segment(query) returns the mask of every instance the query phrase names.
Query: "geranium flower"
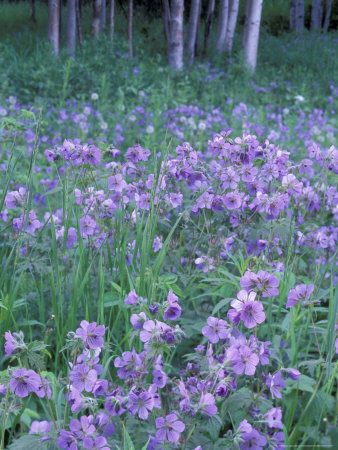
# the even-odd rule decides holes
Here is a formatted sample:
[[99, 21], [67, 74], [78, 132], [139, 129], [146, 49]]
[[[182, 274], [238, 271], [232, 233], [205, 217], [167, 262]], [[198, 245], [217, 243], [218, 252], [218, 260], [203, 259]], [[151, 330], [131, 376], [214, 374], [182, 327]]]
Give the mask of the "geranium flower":
[[288, 299], [286, 304], [286, 308], [290, 308], [301, 302], [302, 302], [306, 303], [310, 298], [314, 290], [314, 285], [312, 284], [309, 285], [301, 284], [295, 287], [295, 288], [290, 290], [289, 292]]
[[105, 325], [96, 325], [96, 322], [89, 323], [84, 319], [80, 324], [81, 328], [76, 329], [76, 335], [80, 337], [83, 341], [84, 345], [91, 349], [102, 348], [104, 344], [104, 340], [103, 337], [105, 333]]
[[69, 378], [73, 385], [77, 390], [81, 392], [84, 390], [87, 392], [91, 392], [96, 382], [97, 378], [97, 373], [94, 369], [90, 369], [86, 364], [78, 364], [74, 366], [74, 369], [70, 371]]
[[229, 329], [228, 331], [229, 326], [227, 322], [224, 320], [213, 317], [209, 317], [207, 320], [208, 325], [203, 327], [202, 330], [202, 334], [213, 344], [217, 343], [221, 339], [226, 339], [229, 335]]
[[39, 375], [34, 371], [23, 368], [15, 370], [12, 374], [12, 377], [10, 381], [10, 388], [16, 396], [23, 398], [28, 396], [32, 392], [36, 393], [36, 395], [39, 390], [41, 385], [41, 380]]
[[160, 417], [155, 419], [155, 423], [158, 430], [156, 433], [156, 438], [161, 441], [168, 441], [174, 443], [179, 441], [180, 435], [185, 429], [185, 426], [183, 422], [179, 421], [177, 415], [174, 413], [168, 415], [164, 418], [165, 417]]
[[129, 411], [132, 415], [138, 414], [139, 419], [145, 420], [148, 418], [149, 412], [153, 411], [154, 406], [154, 402], [153, 398], [147, 391], [143, 390], [131, 390], [128, 397], [128, 402], [127, 406]]

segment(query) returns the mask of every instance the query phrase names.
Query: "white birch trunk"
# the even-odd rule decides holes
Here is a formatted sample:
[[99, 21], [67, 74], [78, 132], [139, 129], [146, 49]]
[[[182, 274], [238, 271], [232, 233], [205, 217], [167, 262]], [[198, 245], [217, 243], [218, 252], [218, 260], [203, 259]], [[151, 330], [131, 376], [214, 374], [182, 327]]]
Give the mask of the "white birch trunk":
[[251, 6], [252, 0], [246, 0], [245, 12], [244, 23], [242, 41], [242, 48], [244, 48], [245, 43], [247, 40], [247, 36], [249, 20], [251, 10]]
[[168, 57], [170, 66], [177, 70], [182, 70], [183, 66], [183, 22], [184, 0], [172, 0], [171, 4], [170, 19], [169, 39], [168, 48]]
[[169, 0], [162, 0], [162, 14], [164, 29], [165, 36], [167, 44], [168, 44], [169, 40], [169, 36], [170, 18], [170, 13]]
[[133, 57], [133, 34], [132, 36], [133, 28], [133, 0], [129, 0], [128, 15], [128, 39], [129, 49], [128, 53], [130, 59], [131, 58]]
[[205, 30], [204, 39], [204, 53], [205, 55], [209, 46], [209, 45], [211, 34], [212, 27], [214, 19], [215, 1], [216, 0], [209, 0], [207, 15]]
[[235, 32], [237, 21], [239, 6], [239, 0], [230, 0], [229, 10], [229, 14], [225, 44], [225, 50], [229, 53], [231, 53], [232, 49]]
[[327, 32], [329, 27], [330, 22], [330, 18], [332, 9], [332, 0], [326, 0], [325, 15], [323, 27], [324, 32]]
[[200, 0], [199, 9], [198, 18], [196, 34], [195, 49], [195, 56], [199, 55], [200, 51], [200, 29], [201, 13], [202, 5]]
[[70, 57], [74, 55], [76, 47], [76, 0], [67, 0], [67, 48], [68, 56]]
[[115, 2], [114, 0], [110, 0], [109, 19], [109, 28], [110, 38], [112, 42], [114, 38], [114, 24], [115, 6]]
[[195, 52], [195, 48], [197, 33], [198, 24], [200, 12], [200, 8], [201, 0], [192, 0], [191, 3], [189, 20], [188, 41], [187, 45], [188, 59], [189, 64], [192, 65], [194, 61]]
[[94, 37], [97, 37], [100, 31], [101, 25], [101, 16], [102, 4], [102, 0], [94, 0], [93, 5], [93, 14], [92, 27], [94, 35]]
[[257, 57], [259, 37], [260, 25], [262, 9], [263, 0], [252, 0], [251, 8], [248, 23], [248, 27], [247, 31], [246, 40], [244, 44], [244, 57], [245, 65], [249, 67], [253, 73], [256, 67], [257, 61]]
[[51, 43], [54, 51], [57, 56], [59, 54], [60, 46], [60, 0], [48, 0], [48, 36]]
[[304, 0], [296, 0], [296, 28], [295, 26], [296, 31], [303, 31], [304, 27]]
[[311, 30], [317, 30], [321, 28], [322, 27], [323, 17], [323, 0], [313, 0], [312, 2], [311, 17]]
[[100, 31], [103, 31], [105, 29], [106, 25], [106, 0], [102, 0], [102, 5], [100, 19]]
[[219, 11], [218, 32], [217, 31], [216, 49], [220, 52], [224, 52], [225, 48], [225, 43], [227, 31], [228, 22], [229, 10], [229, 0], [221, 0], [220, 2]]

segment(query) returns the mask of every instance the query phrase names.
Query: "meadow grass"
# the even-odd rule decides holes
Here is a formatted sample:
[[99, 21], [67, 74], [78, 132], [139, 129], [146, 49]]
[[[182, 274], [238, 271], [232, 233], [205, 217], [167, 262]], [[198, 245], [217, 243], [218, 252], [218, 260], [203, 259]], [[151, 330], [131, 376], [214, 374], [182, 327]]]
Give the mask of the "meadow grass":
[[[43, 341], [39, 348], [29, 347], [28, 356], [20, 352], [18, 364], [0, 354], [4, 384], [9, 366], [21, 367], [23, 360], [48, 379], [53, 391], [50, 403], [31, 396], [9, 411], [2, 401], [2, 442], [18, 449], [34, 445], [27, 434], [32, 421], [44, 418], [63, 428], [74, 416], [68, 406], [69, 363], [77, 362], [70, 331], [75, 331], [83, 319], [106, 325], [105, 348], [101, 355], [102, 376], [117, 386], [119, 379], [113, 361], [125, 351], [143, 352], [144, 344], [130, 321], [132, 312], [143, 312], [151, 319], [149, 305], [160, 307], [154, 317], [161, 319], [169, 291], [178, 296], [183, 313], [178, 322], [187, 337], [175, 346], [161, 346], [165, 371], [172, 380], [169, 390], [164, 391], [162, 416], [172, 411], [169, 397], [177, 395], [175, 386], [184, 375], [184, 364], [201, 364], [193, 350], [199, 343], [208, 344], [207, 336], [201, 333], [208, 316], [226, 319], [230, 303], [241, 289], [246, 272], [268, 271], [279, 279], [278, 295], [260, 297], [267, 319], [254, 330], [261, 342], [271, 341], [271, 369], [260, 369], [255, 380], [238, 376], [239, 389], [224, 400], [219, 397], [217, 419], [205, 414], [187, 422], [182, 448], [238, 448], [235, 432], [241, 420], [252, 417], [252, 407], [264, 412], [273, 406], [282, 407], [285, 445], [301, 447], [334, 445], [337, 433], [337, 363], [334, 358], [337, 309], [336, 271], [337, 215], [333, 192], [337, 185], [335, 154], [327, 149], [336, 143], [337, 75], [336, 34], [282, 34], [277, 37], [262, 31], [258, 68], [253, 78], [242, 66], [239, 36], [231, 59], [214, 54], [198, 58], [194, 67], [177, 74], [168, 69], [160, 20], [141, 21], [135, 12], [135, 59], [126, 58], [125, 17], [119, 10], [114, 48], [106, 36], [91, 40], [89, 10], [84, 10], [84, 45], [71, 60], [64, 51], [55, 59], [45, 38], [46, 8], [37, 7], [37, 26], [28, 23], [28, 5], [4, 5], [0, 7], [1, 106], [5, 109], [1, 123], [1, 159], [3, 175], [0, 200], [1, 212], [7, 209], [8, 219], [1, 215], [0, 333], [24, 331], [26, 342]], [[226, 125], [234, 130], [231, 138], [247, 133], [256, 134], [267, 156], [270, 141], [276, 159], [279, 152], [290, 151], [286, 172], [268, 181], [263, 170], [268, 161], [258, 156], [254, 163], [268, 194], [282, 196], [286, 191], [282, 177], [294, 173], [321, 201], [315, 208], [306, 195], [290, 191], [288, 205], [273, 221], [267, 212], [241, 211], [237, 227], [229, 211], [222, 213], [203, 206], [196, 215], [193, 209], [203, 194], [221, 189], [209, 163], [213, 158], [208, 141]], [[193, 169], [211, 182], [192, 189], [181, 180], [170, 185], [176, 145], [188, 140], [198, 152], [198, 166]], [[140, 196], [151, 173], [155, 181], [148, 189], [146, 206], [137, 203], [131, 192], [125, 201], [117, 196], [117, 206], [111, 215], [102, 215], [101, 204], [88, 190], [110, 196], [109, 179], [115, 172], [122, 175]], [[110, 448], [147, 448], [148, 433], [157, 432], [131, 415], [116, 420], [116, 430]], [[103, 155], [99, 165], [69, 163], [61, 151], [64, 138], [97, 144]], [[282, 397], [272, 404], [269, 392], [263, 397], [264, 375], [289, 366], [302, 372], [298, 381], [288, 380]], [[291, 290], [298, 284], [315, 285], [311, 301], [285, 308]], [[135, 166], [126, 164], [127, 149], [137, 143], [150, 150], [148, 161], [140, 160]], [[315, 173], [302, 173], [299, 168], [315, 142], [321, 147], [322, 160], [311, 157]], [[89, 214], [96, 218], [102, 232], [84, 233], [81, 220]], [[16, 208], [8, 207], [10, 193], [22, 187], [27, 194]], [[32, 234], [26, 231], [33, 220], [26, 216], [33, 209], [37, 211], [40, 224]], [[132, 308], [125, 304], [125, 297], [135, 289], [140, 302]], [[182, 192], [183, 205], [174, 207], [169, 194]], [[45, 149], [61, 152], [55, 161], [46, 162]], [[87, 205], [76, 202], [75, 189], [81, 190]], [[256, 412], [255, 427], [265, 426], [266, 420]], [[224, 250], [225, 238], [234, 238], [233, 250]], [[75, 230], [73, 249], [67, 246], [71, 228]], [[230, 169], [242, 170], [240, 158], [233, 165], [227, 160]], [[161, 237], [162, 247], [154, 252], [154, 238]], [[15, 229], [12, 221], [21, 217], [24, 224]], [[151, 384], [149, 373], [141, 383]], [[243, 323], [238, 330], [249, 335]], [[276, 448], [268, 429], [265, 434]], [[195, 262], [202, 257], [208, 257], [203, 264]], [[114, 159], [113, 149], [122, 150]], [[264, 239], [264, 249], [256, 247]], [[250, 202], [256, 195], [249, 191]], [[278, 2], [281, 11], [285, 2]]]

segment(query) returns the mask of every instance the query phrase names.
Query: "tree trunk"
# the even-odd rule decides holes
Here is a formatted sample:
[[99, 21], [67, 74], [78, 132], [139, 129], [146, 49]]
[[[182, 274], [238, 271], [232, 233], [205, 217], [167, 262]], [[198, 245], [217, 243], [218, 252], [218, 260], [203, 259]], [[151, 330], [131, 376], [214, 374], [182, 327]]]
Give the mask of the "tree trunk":
[[303, 31], [304, 27], [304, 0], [296, 0], [296, 28], [295, 26], [296, 31]]
[[30, 0], [30, 18], [35, 24], [36, 22], [36, 15], [35, 0]]
[[296, 26], [296, 0], [290, 0], [290, 15], [289, 22], [290, 30], [295, 30]]
[[114, 38], [114, 20], [115, 8], [115, 4], [114, 0], [110, 0], [110, 5], [109, 18], [109, 22], [110, 38], [112, 42]]
[[102, 5], [100, 19], [100, 31], [104, 30], [106, 26], [106, 0], [102, 0]]
[[169, 65], [177, 70], [181, 70], [183, 67], [183, 20], [184, 4], [184, 0], [171, 0], [170, 23], [169, 34], [168, 53]]
[[324, 21], [323, 28], [324, 32], [327, 32], [329, 28], [331, 12], [332, 8], [332, 0], [326, 0], [325, 16]]
[[81, 0], [76, 0], [76, 21], [78, 37], [79, 46], [81, 47], [83, 42], [82, 35], [81, 16], [81, 12], [80, 5]]
[[230, 3], [228, 22], [225, 43], [225, 50], [229, 53], [231, 53], [232, 49], [235, 32], [237, 21], [239, 6], [239, 0], [231, 0]]
[[133, 0], [129, 0], [128, 17], [128, 33], [129, 53], [129, 58], [132, 58], [133, 56], [133, 38], [132, 34], [133, 28]]
[[200, 6], [201, 0], [192, 0], [190, 10], [189, 22], [188, 39], [187, 47], [188, 55], [188, 61], [191, 66], [194, 62], [195, 50], [196, 39], [197, 33], [197, 29], [200, 11]]
[[221, 0], [219, 8], [220, 8], [219, 13], [218, 30], [216, 44], [216, 49], [220, 52], [224, 52], [225, 48], [225, 43], [228, 23], [229, 9], [229, 0]]
[[54, 51], [57, 56], [59, 54], [60, 46], [60, 35], [59, 37], [60, 31], [59, 27], [60, 25], [60, 0], [48, 0], [48, 36], [51, 43]]
[[312, 2], [311, 17], [311, 30], [317, 30], [321, 28], [322, 27], [323, 17], [323, 0], [313, 0]]
[[196, 32], [195, 49], [195, 56], [198, 56], [200, 52], [200, 28], [201, 14], [202, 4], [200, 0], [199, 8], [198, 19]]
[[247, 34], [249, 27], [249, 20], [251, 12], [251, 8], [252, 0], [246, 0], [245, 12], [244, 23], [242, 41], [242, 48], [244, 48], [245, 43], [247, 40]]
[[164, 31], [167, 44], [169, 41], [169, 33], [170, 17], [170, 13], [169, 0], [162, 0], [162, 17], [163, 19]]
[[98, 37], [98, 36], [101, 26], [100, 21], [101, 23], [101, 16], [102, 4], [102, 0], [94, 0], [93, 5], [93, 11], [92, 30], [93, 28], [94, 37]]
[[63, 5], [62, 0], [59, 0], [59, 33], [59, 49], [61, 49], [62, 45], [62, 11]]
[[250, 11], [250, 15], [248, 19], [247, 27], [246, 40], [244, 44], [244, 55], [245, 65], [249, 67], [253, 73], [255, 71], [257, 60], [257, 56], [259, 37], [260, 25], [262, 9], [263, 0], [252, 0]]
[[74, 55], [76, 47], [76, 0], [67, 0], [67, 48], [68, 56], [70, 57]]
[[203, 53], [206, 54], [209, 44], [210, 40], [212, 27], [214, 19], [215, 1], [216, 0], [209, 0], [207, 15], [205, 28], [204, 39], [204, 48]]

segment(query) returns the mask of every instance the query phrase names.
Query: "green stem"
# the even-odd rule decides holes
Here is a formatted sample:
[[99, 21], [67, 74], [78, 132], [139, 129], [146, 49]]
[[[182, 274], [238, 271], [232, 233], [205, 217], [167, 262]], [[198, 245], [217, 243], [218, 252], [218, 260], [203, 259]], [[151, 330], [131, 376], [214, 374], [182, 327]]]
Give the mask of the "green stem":
[[5, 438], [5, 434], [7, 418], [8, 418], [7, 411], [8, 402], [9, 394], [9, 387], [7, 387], [6, 398], [5, 403], [5, 407], [3, 413], [3, 421], [1, 439], [0, 450], [4, 450]]

